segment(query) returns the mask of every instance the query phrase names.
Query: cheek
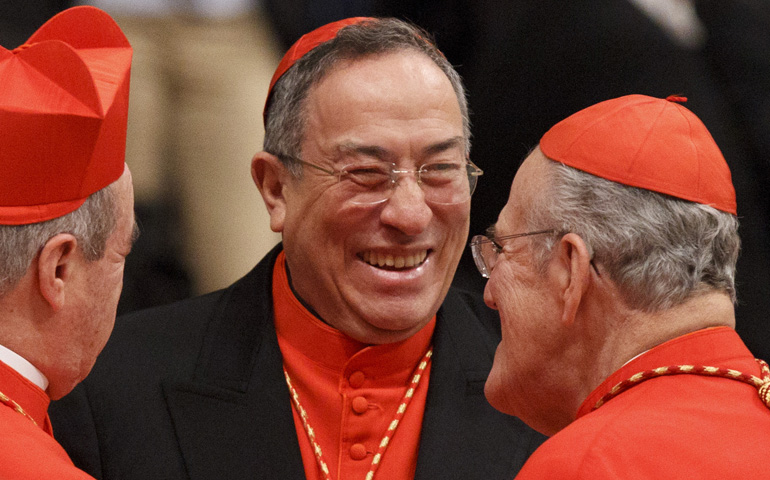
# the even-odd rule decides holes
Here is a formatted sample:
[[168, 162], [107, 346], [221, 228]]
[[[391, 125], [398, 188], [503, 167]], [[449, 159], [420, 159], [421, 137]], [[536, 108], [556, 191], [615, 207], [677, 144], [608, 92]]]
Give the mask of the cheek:
[[514, 272], [509, 263], [499, 263], [493, 271], [487, 286], [488, 294], [485, 298], [492, 301], [500, 316], [503, 338], [503, 345], [510, 353], [519, 352], [537, 339], [542, 329], [544, 303], [547, 303], [544, 294], [524, 271]]
[[470, 222], [470, 203], [444, 206], [439, 205], [433, 207], [434, 217], [444, 224], [449, 231], [465, 238], [468, 234]]
[[353, 205], [336, 195], [330, 190], [321, 195], [310, 198], [306, 197], [298, 198], [288, 203], [284, 225], [283, 235], [297, 243], [335, 241], [346, 233], [357, 228], [365, 228], [367, 216], [372, 217], [372, 208]]
[[444, 247], [443, 252], [454, 259], [459, 262], [459, 259], [465, 249], [469, 231], [470, 221], [470, 206], [467, 202], [466, 204], [451, 205], [447, 206], [437, 205], [431, 207], [433, 212], [432, 225], [427, 229], [437, 231], [444, 240]]
[[498, 263], [497, 267], [493, 269], [492, 273], [487, 285], [488, 298], [494, 303], [496, 308], [500, 311], [501, 318], [504, 322], [516, 310], [521, 301], [521, 288], [515, 278], [504, 264]]

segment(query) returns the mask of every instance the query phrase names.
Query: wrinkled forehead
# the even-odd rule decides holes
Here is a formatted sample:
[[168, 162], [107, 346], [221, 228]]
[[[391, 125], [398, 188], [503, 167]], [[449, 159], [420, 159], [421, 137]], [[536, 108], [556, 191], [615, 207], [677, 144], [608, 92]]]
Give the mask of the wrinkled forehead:
[[337, 69], [315, 86], [306, 100], [305, 111], [306, 125], [303, 142], [313, 139], [324, 142], [355, 145], [388, 148], [388, 144], [411, 142], [413, 147], [423, 149], [444, 150], [446, 142], [457, 148], [457, 138], [463, 139], [461, 147], [465, 147], [463, 116], [449, 80], [428, 58], [399, 53], [356, 61]]
[[528, 206], [531, 202], [536, 201], [547, 187], [547, 181], [551, 160], [544, 156], [540, 149], [536, 147], [530, 153], [524, 160], [518, 169], [513, 181], [509, 198], [509, 203], [513, 201], [524, 206]]
[[536, 146], [524, 160], [519, 167], [512, 183], [508, 200], [498, 218], [498, 228], [509, 223], [521, 224], [526, 217], [528, 211], [548, 193], [548, 175], [551, 162]]
[[[469, 136], [467, 121], [467, 106], [462, 92], [458, 92], [453, 81], [436, 61], [425, 52], [411, 45], [398, 45], [390, 48], [374, 52], [354, 52], [327, 58], [317, 66], [316, 71], [307, 88], [300, 106], [303, 116], [307, 115], [309, 101], [323, 84], [328, 82], [330, 77], [345, 76], [354, 70], [364, 70], [367, 74], [363, 76], [374, 83], [377, 78], [386, 75], [388, 71], [378, 67], [382, 65], [387, 65], [392, 58], [401, 59], [408, 59], [408, 63], [414, 66], [414, 79], [416, 83], [420, 78], [415, 75], [418, 68], [426, 69], [433, 72], [432, 78], [444, 88], [448, 98], [457, 109], [459, 113], [459, 119], [462, 123], [465, 137]], [[396, 83], [389, 86], [383, 84], [379, 93], [384, 96], [388, 94], [397, 94], [403, 87]], [[470, 139], [466, 138], [467, 149], [470, 147]], [[362, 97], [366, 92], [358, 92]], [[379, 92], [369, 92], [370, 95]]]

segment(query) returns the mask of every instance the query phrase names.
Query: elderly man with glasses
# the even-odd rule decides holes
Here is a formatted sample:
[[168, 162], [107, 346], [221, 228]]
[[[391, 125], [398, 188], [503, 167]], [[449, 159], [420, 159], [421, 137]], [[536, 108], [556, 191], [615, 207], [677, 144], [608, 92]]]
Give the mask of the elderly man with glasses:
[[188, 301], [119, 319], [115, 335], [85, 385], [54, 409], [55, 428], [77, 464], [103, 479], [329, 479], [511, 479], [543, 438], [517, 420], [495, 411], [484, 398], [483, 387], [499, 337], [499, 319], [477, 296], [449, 288], [468, 234], [470, 199], [481, 171], [469, 161], [470, 135], [465, 93], [458, 75], [425, 33], [397, 20], [355, 18], [333, 23], [301, 37], [279, 64], [267, 97], [265, 148], [253, 158], [251, 172], [269, 213], [272, 231], [281, 232], [283, 242], [249, 274], [228, 289]]
[[480, 273], [489, 279], [485, 291], [486, 304], [500, 311], [503, 335], [484, 391], [492, 406], [515, 416], [550, 437], [526, 463], [517, 479], [765, 479], [767, 470], [757, 463], [770, 449], [770, 370], [762, 360], [755, 360], [734, 330], [735, 266], [739, 248], [735, 195], [727, 163], [704, 125], [674, 97], [663, 99], [632, 95], [603, 102], [576, 113], [548, 131], [517, 172], [508, 201], [492, 231], [474, 238], [470, 245]]

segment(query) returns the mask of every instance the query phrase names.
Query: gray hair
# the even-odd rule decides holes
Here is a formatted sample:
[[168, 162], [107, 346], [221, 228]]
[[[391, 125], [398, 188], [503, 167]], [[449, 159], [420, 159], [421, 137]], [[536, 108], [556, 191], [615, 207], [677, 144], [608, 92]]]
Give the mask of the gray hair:
[[112, 184], [89, 196], [78, 209], [63, 216], [43, 222], [24, 225], [0, 225], [0, 297], [12, 290], [18, 282], [26, 273], [32, 261], [51, 238], [60, 233], [69, 233], [75, 236], [86, 260], [95, 261], [103, 257], [107, 240], [116, 228], [117, 220], [117, 205], [116, 194]]
[[463, 129], [466, 142], [466, 155], [470, 150], [470, 125], [466, 93], [460, 76], [431, 40], [430, 35], [416, 26], [400, 20], [388, 18], [368, 20], [341, 28], [335, 37], [312, 50], [299, 60], [276, 83], [268, 101], [264, 141], [264, 150], [277, 155], [296, 177], [300, 174], [299, 164], [293, 159], [301, 157], [301, 145], [306, 125], [305, 101], [311, 88], [323, 79], [338, 62], [402, 51], [413, 51], [426, 55], [443, 71], [450, 81], [455, 92], [463, 119]]
[[[671, 308], [700, 293], [716, 290], [727, 292], [735, 303], [736, 297], [734, 281], [736, 263], [740, 247], [737, 217], [705, 205], [609, 181], [547, 159], [550, 180], [540, 200], [528, 214], [528, 222], [535, 228], [554, 228], [559, 236], [572, 231], [584, 239], [595, 260], [618, 286], [624, 300], [629, 307], [651, 313]], [[542, 269], [559, 237], [555, 235], [542, 242], [532, 242], [537, 263]]]

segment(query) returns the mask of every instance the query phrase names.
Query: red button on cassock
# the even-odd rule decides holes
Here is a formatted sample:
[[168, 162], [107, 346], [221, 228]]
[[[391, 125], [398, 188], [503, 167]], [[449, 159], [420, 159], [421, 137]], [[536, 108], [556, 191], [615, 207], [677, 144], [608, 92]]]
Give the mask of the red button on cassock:
[[350, 455], [352, 459], [357, 460], [363, 460], [367, 455], [366, 447], [363, 444], [357, 443], [351, 446], [350, 451]]
[[363, 384], [365, 380], [365, 376], [363, 372], [357, 371], [351, 374], [349, 378], [349, 383], [352, 388], [360, 388]]
[[366, 398], [362, 396], [359, 396], [352, 399], [352, 404], [351, 402], [352, 410], [357, 414], [361, 414], [365, 413], [368, 409], [369, 403]]

